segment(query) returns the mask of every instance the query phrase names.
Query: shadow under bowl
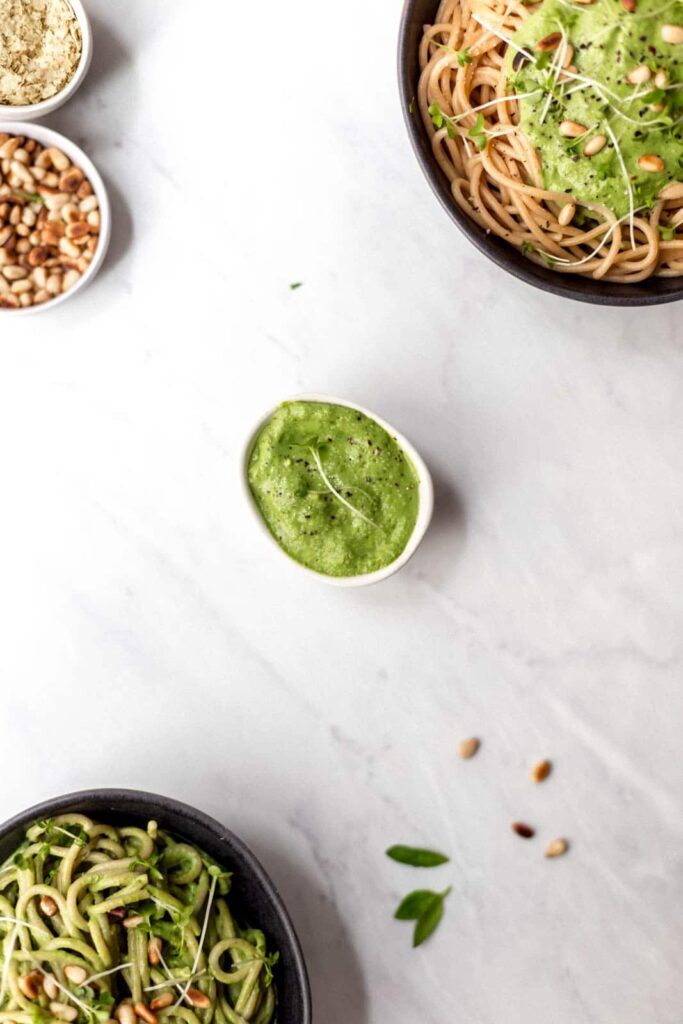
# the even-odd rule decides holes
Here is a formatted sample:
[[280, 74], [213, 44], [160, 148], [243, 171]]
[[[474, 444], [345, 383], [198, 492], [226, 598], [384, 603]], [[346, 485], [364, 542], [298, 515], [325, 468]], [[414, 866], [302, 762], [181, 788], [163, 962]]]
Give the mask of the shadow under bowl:
[[450, 217], [470, 241], [493, 262], [514, 276], [544, 291], [560, 296], [598, 305], [627, 307], [655, 305], [683, 299], [683, 278], [663, 278], [651, 277], [641, 282], [632, 284], [611, 283], [582, 276], [562, 273], [537, 265], [526, 258], [520, 251], [494, 235], [488, 235], [455, 203], [448, 180], [439, 167], [432, 151], [430, 139], [416, 106], [411, 114], [411, 104], [416, 95], [420, 73], [418, 52], [424, 25], [434, 23], [440, 0], [404, 0], [400, 27], [398, 61], [400, 94], [404, 116], [414, 150], [424, 173], [435, 194]]
[[151, 819], [156, 820], [161, 828], [199, 847], [234, 874], [230, 900], [238, 918], [264, 930], [270, 948], [280, 950], [280, 959], [275, 971], [279, 1002], [277, 1016], [277, 1024], [311, 1024], [312, 1017], [310, 988], [303, 954], [291, 921], [278, 891], [254, 855], [239, 838], [212, 818], [188, 805], [164, 796], [126, 789], [95, 789], [60, 796], [30, 807], [0, 826], [0, 862], [4, 861], [21, 842], [25, 828], [35, 820], [69, 812], [78, 812], [106, 823], [144, 825]]

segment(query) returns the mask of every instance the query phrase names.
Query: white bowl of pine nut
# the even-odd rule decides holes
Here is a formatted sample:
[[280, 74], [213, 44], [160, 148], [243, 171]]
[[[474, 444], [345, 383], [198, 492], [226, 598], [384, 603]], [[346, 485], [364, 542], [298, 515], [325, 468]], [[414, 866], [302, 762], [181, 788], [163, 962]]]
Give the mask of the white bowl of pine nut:
[[51, 309], [76, 294], [94, 279], [104, 260], [111, 235], [111, 211], [105, 184], [93, 163], [78, 146], [57, 132], [38, 124], [0, 121], [0, 319]]

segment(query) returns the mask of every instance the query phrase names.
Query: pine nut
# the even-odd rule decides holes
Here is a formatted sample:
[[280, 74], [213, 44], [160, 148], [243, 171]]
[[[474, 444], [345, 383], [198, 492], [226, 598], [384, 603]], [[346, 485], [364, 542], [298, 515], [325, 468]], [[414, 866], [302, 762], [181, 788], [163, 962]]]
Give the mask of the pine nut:
[[587, 127], [577, 122], [567, 120], [560, 123], [559, 128], [560, 134], [568, 138], [575, 138], [579, 137], [587, 132]]
[[76, 222], [68, 225], [65, 232], [66, 238], [72, 241], [84, 240], [90, 233], [90, 225], [83, 222]]
[[20, 295], [28, 293], [33, 290], [33, 284], [31, 280], [27, 278], [15, 281], [11, 286], [11, 291], [15, 294]]
[[194, 1008], [203, 1009], [208, 1009], [211, 1005], [211, 1000], [206, 994], [195, 988], [189, 988], [187, 991], [187, 997]]
[[2, 272], [6, 279], [12, 282], [28, 276], [27, 270], [19, 265], [13, 264], [3, 268]]
[[683, 43], [683, 27], [678, 25], [666, 24], [661, 27], [661, 37], [664, 42], [671, 44], [679, 44]]
[[150, 1009], [153, 1011], [164, 1009], [172, 1005], [175, 1000], [174, 995], [170, 992], [165, 992], [153, 999], [150, 1004]]
[[672, 182], [660, 191], [658, 198], [662, 200], [676, 200], [683, 199], [683, 183], [679, 182]]
[[16, 295], [10, 294], [0, 294], [0, 308], [17, 308], [20, 304], [19, 300]]
[[148, 942], [148, 960], [151, 965], [155, 966], [159, 964], [161, 959], [161, 951], [162, 947], [161, 938], [155, 937]]
[[80, 249], [66, 238], [61, 238], [59, 244], [59, 251], [65, 255], [76, 258], [80, 255]]
[[[53, 1000], [57, 998], [59, 994], [59, 988], [52, 974], [44, 974], [42, 980], [42, 984], [45, 994], [49, 1000]], [[38, 296], [36, 296], [34, 300], [38, 301]], [[49, 292], [46, 297], [50, 298]]]
[[55, 147], [49, 147], [44, 154], [47, 159], [48, 166], [51, 165], [58, 171], [66, 171], [69, 167], [71, 162], [67, 156], [62, 151]]
[[[127, 917], [123, 921], [123, 926], [128, 929], [136, 928], [137, 927], [144, 922], [144, 918], [139, 915], [132, 915]], [[68, 254], [76, 257], [79, 255], [79, 251], [77, 247], [71, 245], [71, 249], [76, 250]]]
[[596, 135], [587, 142], [583, 149], [583, 155], [587, 157], [592, 157], [601, 151], [604, 147], [607, 141], [606, 137], [602, 135]]
[[532, 827], [524, 823], [518, 822], [514, 822], [512, 825], [512, 830], [519, 836], [525, 839], [530, 839], [534, 837], [535, 831]]
[[132, 1005], [128, 1002], [124, 1002], [119, 1005], [114, 1015], [117, 1020], [122, 1024], [137, 1024], [137, 1020], [135, 1011]]
[[553, 32], [536, 43], [536, 50], [543, 52], [548, 52], [557, 48], [562, 41], [562, 33], [558, 32]]
[[83, 984], [88, 976], [87, 972], [81, 965], [66, 965], [64, 968], [64, 974], [67, 979], [75, 985], [79, 986]]
[[668, 72], [664, 69], [659, 69], [655, 75], [654, 82], [655, 86], [659, 89], [664, 89], [668, 86], [669, 82], [669, 76]]
[[646, 65], [640, 65], [629, 72], [626, 77], [629, 84], [640, 85], [650, 80], [652, 74], [650, 68]]
[[20, 306], [25, 308], [29, 306], [33, 305], [33, 299], [31, 293], [22, 293], [19, 297]]
[[27, 974], [19, 977], [17, 980], [17, 984], [22, 994], [28, 999], [32, 1001], [38, 997], [40, 991], [41, 973], [36, 971], [32, 971]]
[[72, 1022], [76, 1020], [78, 1016], [78, 1012], [75, 1007], [60, 1002], [53, 1001], [49, 1005], [50, 1010], [53, 1015], [67, 1022]]
[[546, 780], [552, 771], [552, 763], [547, 759], [539, 762], [531, 769], [531, 777], [532, 781], [539, 783]]
[[41, 897], [39, 905], [42, 913], [48, 917], [52, 917], [56, 915], [58, 911], [58, 906], [55, 900], [50, 895], [45, 895]]
[[74, 166], [63, 173], [59, 180], [59, 188], [61, 192], [74, 193], [77, 191], [84, 179], [84, 174], [80, 169]]
[[458, 754], [463, 759], [470, 759], [476, 754], [480, 746], [480, 740], [475, 737], [471, 737], [462, 741], [458, 747]]
[[79, 208], [82, 214], [87, 214], [97, 209], [99, 204], [96, 196], [92, 195], [80, 201]]
[[136, 1015], [148, 1024], [158, 1024], [158, 1019], [152, 1011], [141, 1002], [137, 1002], [134, 1006], [134, 1010]]
[[564, 59], [562, 63], [562, 67], [566, 69], [571, 65], [574, 53], [574, 48], [571, 44], [567, 44], [566, 51]]
[[654, 173], [663, 171], [665, 167], [664, 161], [658, 156], [654, 154], [647, 154], [642, 156], [638, 160], [638, 167], [643, 171], [651, 173]]
[[569, 845], [565, 839], [559, 838], [552, 841], [547, 847], [545, 851], [545, 858], [555, 858], [563, 855], [567, 852]]
[[[41, 304], [51, 299], [50, 293], [44, 288], [34, 293], [33, 298], [34, 304]], [[58, 993], [58, 990], [55, 990], [54, 995], [55, 997]]]

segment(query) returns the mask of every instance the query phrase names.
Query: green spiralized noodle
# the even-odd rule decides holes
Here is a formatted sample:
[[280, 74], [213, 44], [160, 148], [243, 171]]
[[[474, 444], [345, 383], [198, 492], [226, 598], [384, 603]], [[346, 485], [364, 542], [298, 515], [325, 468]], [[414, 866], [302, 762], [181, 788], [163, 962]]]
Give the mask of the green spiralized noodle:
[[[151, 1011], [161, 1024], [270, 1024], [275, 1021], [278, 994], [271, 973], [278, 954], [269, 953], [262, 931], [237, 928], [227, 901], [231, 877], [200, 850], [163, 832], [152, 821], [146, 830], [135, 826], [115, 827], [78, 814], [66, 814], [30, 825], [18, 850], [0, 868], [0, 1024], [64, 1024], [67, 1017], [75, 1024], [109, 1024], [122, 1002], [149, 1005], [161, 996], [163, 1006]], [[224, 957], [232, 962], [229, 970], [220, 960]]]

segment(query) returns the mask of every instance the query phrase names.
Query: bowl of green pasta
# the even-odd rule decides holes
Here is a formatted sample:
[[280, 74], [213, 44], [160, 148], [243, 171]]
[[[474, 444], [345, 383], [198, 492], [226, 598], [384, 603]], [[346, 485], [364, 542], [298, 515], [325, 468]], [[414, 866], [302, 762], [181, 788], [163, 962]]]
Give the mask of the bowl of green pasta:
[[278, 891], [250, 850], [236, 836], [199, 810], [165, 797], [130, 790], [93, 790], [59, 797], [29, 808], [0, 827], [0, 1020], [19, 1024], [289, 1024], [311, 1024], [310, 990], [301, 946]]

